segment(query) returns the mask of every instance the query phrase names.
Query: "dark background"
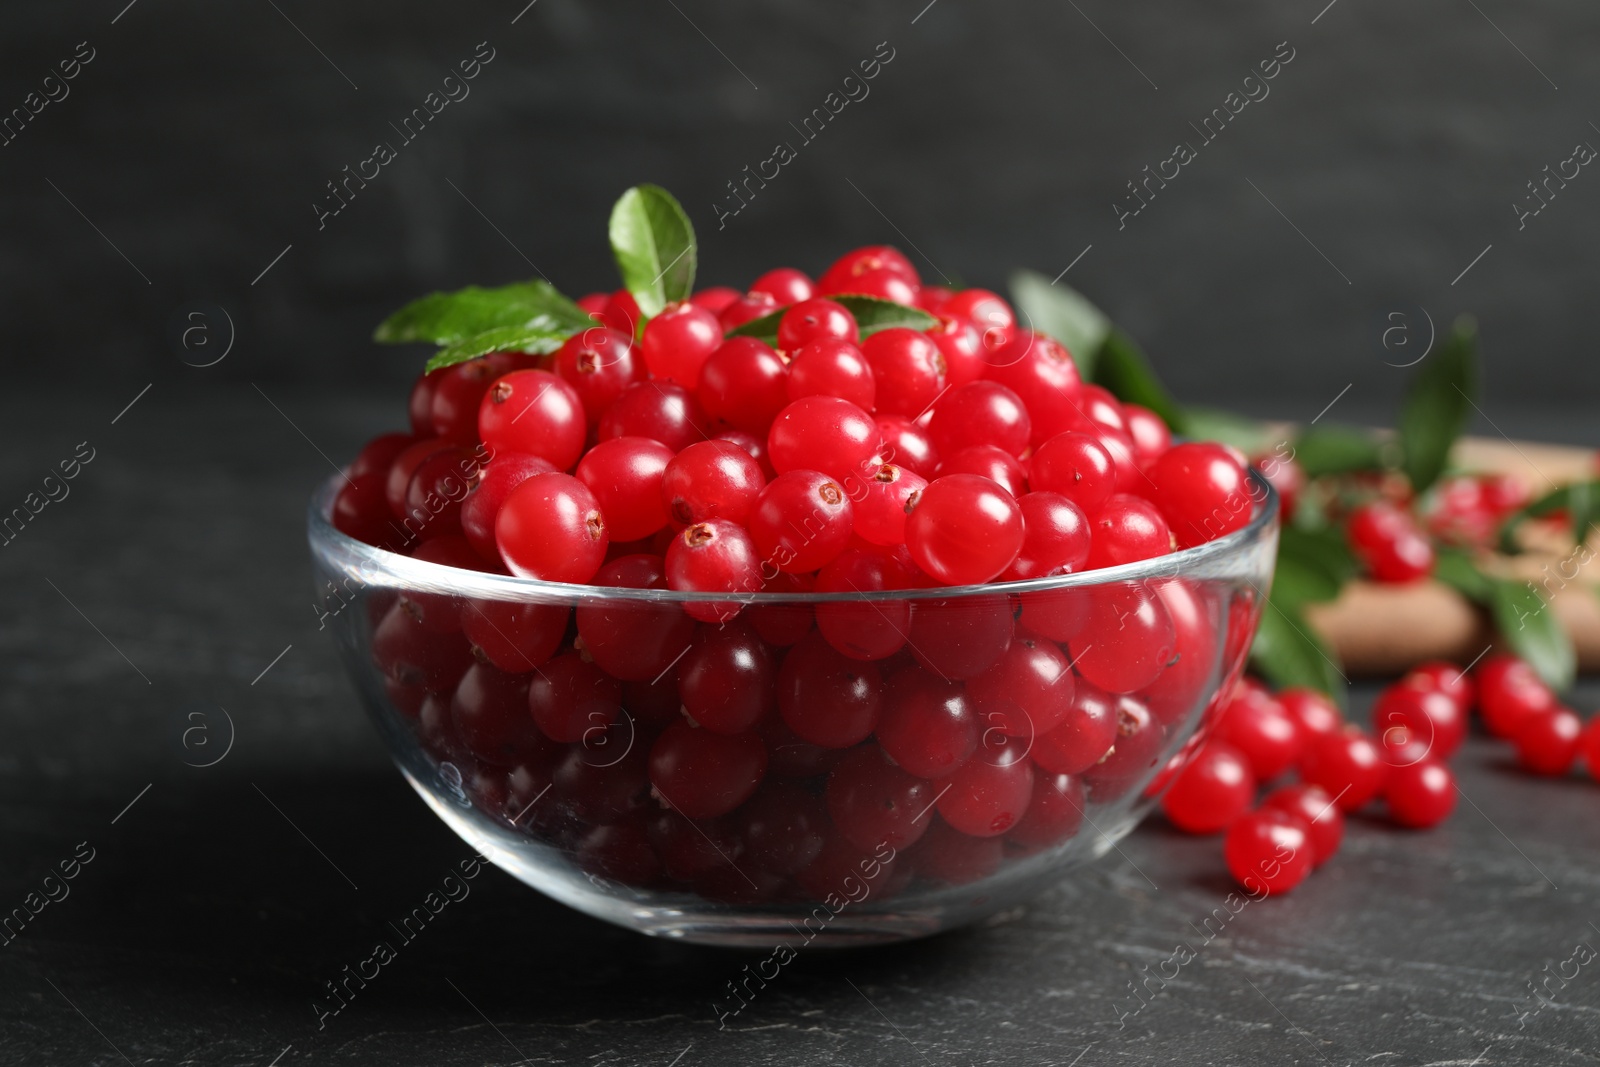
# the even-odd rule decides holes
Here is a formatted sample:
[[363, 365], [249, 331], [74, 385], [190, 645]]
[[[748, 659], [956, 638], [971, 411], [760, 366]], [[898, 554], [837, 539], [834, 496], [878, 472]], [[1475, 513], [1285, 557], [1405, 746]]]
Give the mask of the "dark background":
[[[1092, 244], [1068, 277], [1140, 338], [1180, 397], [1305, 420], [1353, 381], [1341, 414], [1383, 420], [1405, 377], [1382, 364], [1404, 362], [1437, 326], [1468, 310], [1480, 317], [1489, 363], [1489, 412], [1593, 399], [1600, 384], [1586, 304], [1600, 222], [1586, 170], [1520, 233], [1511, 203], [1595, 131], [1600, 7], [1566, 0], [1529, 5], [1453, 0], [1311, 3], [976, 3], [966, 0], [888, 4], [538, 1], [512, 26], [524, 0], [324, 4], [260, 0], [225, 5], [159, 0], [89, 4], [11, 5], [0, 20], [0, 107], [14, 107], [83, 39], [97, 50], [65, 101], [49, 105], [0, 156], [6, 242], [0, 256], [11, 378], [58, 381], [66, 364], [123, 385], [197, 381], [167, 338], [170, 317], [192, 299], [221, 304], [237, 326], [237, 347], [209, 380], [379, 389], [416, 369], [416, 356], [370, 345], [370, 327], [399, 302], [427, 290], [532, 276], [531, 262], [572, 295], [616, 284], [603, 229], [610, 204], [627, 185], [649, 179], [676, 191], [700, 229], [703, 282], [740, 285], [779, 262], [818, 272], [847, 247], [880, 240], [901, 244], [925, 274], [1000, 288], [1019, 265], [1054, 276]], [[322, 232], [312, 207], [344, 165], [356, 165], [483, 40], [496, 60]], [[1119, 232], [1112, 204], [1179, 140], [1285, 40], [1296, 58], [1148, 208]], [[814, 142], [801, 146], [791, 128], [884, 40], [896, 57]], [[800, 157], [719, 233], [712, 204], [780, 139], [796, 142]], [[1393, 310], [1416, 331], [1408, 351], [1380, 344]], [[250, 282], [289, 244], [294, 247], [253, 287]]]
[[[1599, 979], [1592, 965], [1526, 1026], [1527, 984], [1600, 937], [1593, 786], [1517, 775], [1498, 746], [1477, 738], [1455, 762], [1465, 799], [1449, 825], [1420, 836], [1358, 818], [1339, 857], [1291, 896], [1251, 910], [1126, 1029], [1115, 1015], [1140, 967], [1164, 959], [1227, 894], [1216, 840], [1178, 839], [1153, 819], [1104, 861], [994, 925], [885, 951], [806, 956], [727, 1032], [710, 1007], [746, 957], [647, 940], [576, 915], [491, 870], [324, 1032], [310, 1002], [467, 852], [394, 773], [316, 621], [302, 530], [307, 494], [370, 435], [403, 422], [402, 396], [422, 354], [378, 349], [367, 337], [381, 315], [424, 290], [547, 274], [572, 295], [615, 284], [603, 231], [612, 200], [641, 179], [673, 188], [699, 225], [704, 282], [741, 284], [778, 262], [818, 271], [849, 246], [891, 240], [924, 270], [998, 288], [1018, 265], [1066, 276], [1139, 337], [1180, 398], [1306, 420], [1350, 386], [1330, 417], [1385, 421], [1432, 322], [1476, 312], [1489, 365], [1479, 428], [1594, 444], [1591, 310], [1598, 222], [1587, 170], [1520, 234], [1510, 205], [1528, 181], [1591, 139], [1600, 9], [1568, 0], [1287, 3], [1004, 4], [590, 3], [486, 4], [110, 1], [6, 6], [0, 13], [0, 115], [87, 39], [97, 57], [0, 155], [0, 287], [6, 374], [0, 393], [0, 513], [11, 509], [86, 438], [97, 457], [0, 555], [0, 912], [14, 907], [82, 840], [98, 850], [66, 898], [0, 950], [0, 1064], [18, 1064], [797, 1064], [1473, 1064], [1594, 1064]], [[1296, 58], [1150, 207], [1118, 233], [1113, 201], [1285, 39]], [[318, 232], [312, 202], [485, 39], [497, 58], [350, 206]], [[715, 199], [885, 39], [896, 58], [748, 209], [716, 231]], [[209, 349], [178, 345], [171, 325], [198, 300], [225, 310], [237, 335], [226, 359], [199, 369], [228, 340], [223, 316], [208, 312]], [[236, 743], [214, 768], [184, 734], [199, 720], [224, 743], [223, 708]], [[1402, 313], [1412, 348], [1380, 341]], [[1356, 689], [1358, 718], [1377, 687]]]

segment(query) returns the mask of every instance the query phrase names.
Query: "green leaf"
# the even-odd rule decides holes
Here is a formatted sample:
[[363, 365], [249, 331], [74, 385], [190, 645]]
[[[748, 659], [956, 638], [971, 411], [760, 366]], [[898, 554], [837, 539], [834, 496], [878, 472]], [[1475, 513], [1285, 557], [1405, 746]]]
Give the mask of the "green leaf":
[[1575, 674], [1575, 654], [1571, 639], [1560, 624], [1548, 602], [1531, 582], [1500, 580], [1493, 583], [1489, 606], [1499, 632], [1514, 652], [1529, 663], [1545, 682], [1559, 693], [1571, 688]]
[[1342, 707], [1346, 701], [1346, 681], [1330, 650], [1295, 607], [1277, 603], [1275, 597], [1268, 599], [1250, 653], [1251, 666], [1277, 688], [1308, 687], [1327, 693]]
[[1095, 360], [1094, 381], [1106, 388], [1123, 401], [1141, 405], [1155, 412], [1176, 432], [1188, 432], [1182, 411], [1161, 382], [1141, 350], [1127, 335], [1113, 327], [1104, 340]]
[[511, 326], [494, 328], [461, 340], [438, 351], [426, 364], [425, 371], [429, 372], [473, 359], [494, 352], [506, 351], [542, 354], [555, 351], [572, 334], [564, 331], [554, 331]]
[[1542, 518], [1563, 511], [1569, 512], [1575, 542], [1581, 544], [1586, 542], [1592, 526], [1600, 519], [1600, 481], [1585, 481], [1558, 488], [1513, 513], [1504, 520], [1499, 531], [1499, 548], [1503, 553], [1514, 554], [1519, 550], [1513, 534], [1529, 518]]
[[1272, 436], [1266, 424], [1258, 420], [1220, 409], [1192, 406], [1184, 406], [1181, 416], [1186, 434], [1195, 439], [1218, 441], [1231, 445], [1252, 456], [1265, 451], [1272, 443]]
[[471, 286], [452, 292], [436, 292], [407, 304], [379, 325], [372, 336], [379, 343], [428, 342], [447, 346], [492, 329], [513, 327], [561, 333], [564, 337], [593, 325], [593, 319], [544, 280], [532, 280], [489, 289]]
[[1378, 470], [1384, 467], [1383, 441], [1371, 432], [1338, 424], [1308, 427], [1294, 442], [1294, 458], [1309, 478], [1360, 471]]
[[609, 222], [610, 241], [625, 288], [631, 293], [645, 318], [655, 317], [669, 303], [688, 299], [692, 292], [697, 263], [697, 249], [691, 221], [677, 200], [663, 188], [647, 184], [629, 188], [615, 204]]
[[1069, 286], [1052, 282], [1034, 271], [1022, 270], [1013, 274], [1010, 281], [1010, 290], [1017, 309], [1021, 312], [1028, 327], [1055, 339], [1065, 346], [1074, 359], [1081, 378], [1090, 380], [1093, 374], [1095, 357], [1112, 327], [1109, 318], [1084, 296]]
[[1465, 427], [1470, 407], [1478, 389], [1477, 346], [1476, 326], [1471, 319], [1464, 317], [1457, 321], [1450, 336], [1435, 353], [1423, 361], [1409, 388], [1401, 413], [1399, 424], [1404, 469], [1415, 492], [1420, 493], [1432, 485], [1446, 468], [1451, 448]]
[[[936, 325], [938, 321], [934, 316], [920, 309], [869, 296], [842, 294], [828, 297], [849, 310], [857, 322], [860, 334], [864, 338], [885, 329], [897, 327], [924, 330]], [[729, 332], [727, 336], [744, 336], [756, 338], [770, 345], [776, 345], [778, 325], [787, 309], [783, 309], [744, 324]]]
[[1495, 581], [1480, 571], [1469, 556], [1458, 549], [1440, 548], [1437, 554], [1433, 577], [1438, 581], [1449, 586], [1468, 599], [1485, 606], [1489, 605]]
[[1341, 585], [1355, 576], [1360, 568], [1342, 531], [1332, 527], [1311, 528], [1287, 526], [1280, 530], [1279, 553], [1310, 562], [1328, 574]]
[[1297, 609], [1307, 603], [1328, 601], [1336, 598], [1346, 582], [1356, 573], [1357, 565], [1340, 533], [1332, 529], [1309, 530], [1285, 526], [1280, 532], [1279, 547], [1271, 596], [1281, 606]]

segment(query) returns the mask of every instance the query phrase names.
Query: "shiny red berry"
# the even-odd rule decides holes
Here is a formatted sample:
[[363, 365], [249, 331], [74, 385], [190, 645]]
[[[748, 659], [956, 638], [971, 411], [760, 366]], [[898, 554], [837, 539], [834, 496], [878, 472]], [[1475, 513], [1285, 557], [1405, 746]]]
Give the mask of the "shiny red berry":
[[1315, 785], [1298, 784], [1281, 787], [1267, 795], [1261, 805], [1263, 809], [1284, 811], [1300, 816], [1308, 825], [1314, 866], [1321, 866], [1336, 853], [1343, 839], [1345, 819], [1342, 811], [1326, 791]]
[[1225, 862], [1236, 881], [1251, 894], [1269, 895], [1290, 891], [1313, 870], [1313, 847], [1307, 822], [1297, 814], [1278, 809], [1263, 809], [1245, 815], [1234, 822], [1228, 832], [1224, 845]]
[[1559, 776], [1567, 774], [1578, 755], [1582, 724], [1577, 715], [1568, 709], [1558, 706], [1553, 708], [1531, 714], [1521, 722], [1513, 739], [1519, 765], [1531, 773], [1544, 776]]
[[570, 384], [553, 374], [542, 370], [529, 369], [512, 372], [495, 381], [484, 394], [478, 414], [478, 431], [481, 439], [494, 453], [517, 452], [540, 456], [562, 471], [571, 469], [582, 453], [587, 430], [587, 420], [580, 396]]
[[996, 578], [1010, 566], [1022, 547], [1024, 536], [1022, 512], [1015, 499], [991, 480], [970, 474], [955, 474], [933, 480], [922, 492], [906, 524], [906, 544], [919, 567], [944, 585], [982, 584]]
[[1391, 818], [1400, 825], [1415, 828], [1428, 828], [1443, 822], [1455, 808], [1457, 791], [1453, 775], [1443, 763], [1430, 757], [1414, 763], [1392, 769], [1385, 785], [1384, 795]]
[[663, 497], [663, 479], [674, 458], [672, 451], [655, 439], [640, 437], [619, 437], [599, 442], [587, 452], [577, 466], [575, 477], [586, 485], [599, 503], [611, 539], [618, 542], [640, 540], [664, 528], [671, 517]]
[[1177, 775], [1162, 800], [1162, 808], [1168, 819], [1181, 829], [1194, 834], [1209, 834], [1223, 831], [1250, 808], [1255, 796], [1256, 779], [1244, 754], [1225, 741], [1215, 739], [1208, 742], [1191, 757], [1190, 761]]
[[496, 540], [506, 567], [519, 576], [555, 582], [587, 583], [603, 564], [609, 539], [604, 517], [596, 498], [579, 479], [560, 473], [537, 474], [520, 483], [507, 497], [496, 518]]

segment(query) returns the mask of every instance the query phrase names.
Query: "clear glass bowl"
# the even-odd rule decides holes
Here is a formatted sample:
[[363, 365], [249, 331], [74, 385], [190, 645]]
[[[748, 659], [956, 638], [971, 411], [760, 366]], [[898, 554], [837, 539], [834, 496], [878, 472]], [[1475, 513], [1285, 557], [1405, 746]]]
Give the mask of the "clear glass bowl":
[[[652, 935], [723, 945], [867, 944], [925, 936], [989, 916], [1047, 888], [1069, 869], [1106, 853], [1154, 804], [1176, 757], [1192, 744], [1217, 695], [1241, 670], [1273, 572], [1278, 501], [1263, 479], [1254, 479], [1255, 512], [1247, 527], [1201, 546], [1117, 568], [1002, 585], [847, 594], [702, 594], [558, 584], [444, 567], [362, 544], [329, 524], [337, 477], [313, 497], [307, 525], [319, 603], [365, 706], [407, 780], [437, 814], [479, 852], [532, 887], [587, 914]], [[728, 687], [721, 700], [758, 702], [760, 723], [737, 739], [713, 736], [680, 713], [679, 681], [691, 669], [706, 692], [742, 669], [757, 685]], [[694, 622], [720, 604], [731, 622]], [[937, 773], [966, 755], [959, 771]]]

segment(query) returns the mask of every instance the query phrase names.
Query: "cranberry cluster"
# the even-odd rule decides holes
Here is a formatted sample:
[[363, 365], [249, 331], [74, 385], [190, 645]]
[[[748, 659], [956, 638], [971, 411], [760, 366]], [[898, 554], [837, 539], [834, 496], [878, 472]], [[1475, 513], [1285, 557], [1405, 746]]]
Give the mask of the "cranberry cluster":
[[[1514, 740], [1522, 766], [1535, 774], [1567, 774], [1581, 750], [1592, 774], [1600, 780], [1600, 716], [1584, 728], [1523, 660], [1503, 655], [1489, 658], [1470, 676], [1454, 665], [1437, 661], [1418, 666], [1381, 693], [1373, 709], [1373, 733], [1347, 722], [1322, 693], [1290, 688], [1274, 695], [1252, 679], [1243, 679], [1217, 712], [1210, 732], [1173, 760], [1162, 810], [1176, 827], [1199, 835], [1226, 831], [1225, 862], [1240, 884], [1253, 892], [1290, 890], [1334, 854], [1343, 837], [1343, 816], [1382, 798], [1391, 821], [1408, 828], [1427, 828], [1446, 820], [1456, 805], [1455, 779], [1447, 764], [1465, 739], [1471, 710], [1478, 708], [1484, 727], [1493, 735]], [[1300, 782], [1276, 787], [1254, 809], [1258, 787], [1278, 780], [1296, 771]]]
[[[633, 885], [681, 884], [714, 899], [753, 901], [827, 893], [867, 855], [898, 854], [890, 881], [967, 882], [1077, 833], [1085, 803], [1122, 797], [1161, 759], [1169, 733], [1191, 719], [1210, 679], [1241, 663], [1255, 609], [1198, 581], [1110, 584], [1089, 589], [806, 602], [751, 602], [748, 593], [872, 593], [1036, 578], [1133, 562], [1202, 543], [1244, 527], [1256, 506], [1242, 456], [1222, 444], [1173, 442], [1159, 417], [1080, 380], [1062, 344], [1018, 325], [1010, 306], [993, 292], [926, 287], [894, 248], [868, 247], [844, 255], [817, 282], [788, 267], [764, 274], [747, 292], [709, 288], [645, 321], [626, 291], [579, 300], [597, 322], [546, 357], [500, 352], [421, 376], [410, 395], [411, 433], [382, 435], [362, 449], [332, 507], [335, 526], [360, 540], [445, 566], [592, 586], [594, 593], [522, 603], [419, 594], [375, 599], [374, 658], [429, 753], [463, 769], [465, 789], [485, 811], [569, 849], [589, 871]], [[933, 326], [863, 330], [837, 294], [872, 296], [929, 312]], [[606, 597], [620, 589], [727, 594], [727, 600]], [[782, 309], [774, 345], [733, 330]]]

